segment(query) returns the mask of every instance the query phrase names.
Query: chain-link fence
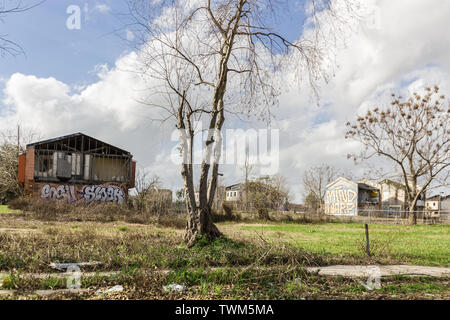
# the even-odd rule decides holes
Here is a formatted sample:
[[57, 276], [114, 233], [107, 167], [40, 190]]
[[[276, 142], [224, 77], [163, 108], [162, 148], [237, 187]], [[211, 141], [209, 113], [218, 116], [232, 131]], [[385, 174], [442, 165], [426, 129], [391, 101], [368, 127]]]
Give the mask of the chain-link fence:
[[[409, 211], [401, 210], [376, 210], [366, 209], [362, 210], [360, 209], [357, 216], [335, 216], [338, 220], [345, 221], [350, 221], [366, 223], [402, 224], [409, 224], [409, 217], [411, 213]], [[415, 211], [417, 224], [450, 224], [450, 211]]]

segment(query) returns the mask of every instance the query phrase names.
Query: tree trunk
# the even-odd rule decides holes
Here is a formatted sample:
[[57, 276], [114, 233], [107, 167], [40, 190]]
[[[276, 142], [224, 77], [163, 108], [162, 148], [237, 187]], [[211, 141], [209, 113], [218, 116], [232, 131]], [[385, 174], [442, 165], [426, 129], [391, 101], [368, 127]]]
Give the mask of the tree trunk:
[[195, 243], [197, 239], [201, 234], [209, 238], [213, 239], [221, 236], [221, 233], [215, 225], [212, 220], [211, 213], [211, 208], [207, 205], [203, 208], [199, 207], [195, 209], [188, 212], [188, 220], [184, 240], [188, 247], [192, 247]]
[[[218, 229], [214, 224], [212, 220], [211, 211], [212, 201], [209, 201], [208, 196], [208, 190], [207, 186], [208, 178], [209, 166], [208, 162], [204, 160], [202, 164], [199, 189], [199, 203], [198, 205], [195, 199], [195, 193], [193, 179], [192, 164], [182, 164], [182, 176], [184, 181], [186, 197], [186, 206], [188, 215], [185, 235], [184, 240], [188, 247], [192, 247], [200, 235], [203, 235], [211, 239], [216, 238], [222, 235]], [[213, 197], [216, 185], [214, 179], [210, 186], [210, 191]], [[184, 145], [183, 150], [188, 150], [189, 147], [193, 145], [193, 135], [191, 135], [190, 140], [191, 141], [190, 146]], [[192, 150], [189, 154], [192, 155]]]
[[417, 223], [417, 214], [415, 206], [415, 204], [409, 206], [409, 214], [408, 221], [409, 225], [416, 225]]

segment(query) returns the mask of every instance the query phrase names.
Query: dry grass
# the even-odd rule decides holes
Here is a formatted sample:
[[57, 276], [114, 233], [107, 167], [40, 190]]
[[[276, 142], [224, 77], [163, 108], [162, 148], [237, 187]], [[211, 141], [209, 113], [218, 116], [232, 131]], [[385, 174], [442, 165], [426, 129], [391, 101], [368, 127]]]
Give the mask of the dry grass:
[[[368, 263], [367, 258], [333, 254], [304, 249], [289, 242], [285, 236], [290, 234], [284, 230], [263, 233], [249, 229], [242, 223], [219, 223], [219, 229], [228, 236], [211, 242], [202, 238], [193, 248], [188, 249], [183, 242], [185, 218], [180, 216], [155, 218], [142, 222], [130, 219], [133, 215], [117, 207], [102, 206], [91, 211], [77, 213], [82, 207], [76, 207], [69, 211], [62, 205], [56, 216], [44, 214], [44, 206], [36, 208], [42, 215], [28, 212], [24, 215], [0, 215], [0, 272], [7, 272], [6, 287], [16, 290], [16, 298], [39, 298], [31, 293], [35, 290], [65, 288], [65, 279], [30, 277], [24, 273], [45, 273], [56, 272], [48, 266], [52, 261], [61, 263], [99, 261], [101, 265], [82, 268], [85, 272], [116, 271], [120, 273], [108, 276], [97, 275], [82, 277], [82, 287], [88, 291], [76, 295], [59, 293], [39, 299], [217, 299], [326, 299], [342, 298], [359, 299], [397, 298], [401, 299], [422, 298], [438, 298], [449, 299], [448, 279], [396, 279], [384, 280], [382, 290], [368, 292], [355, 280], [340, 278], [327, 278], [305, 273], [304, 267], [334, 264]], [[104, 289], [118, 284], [124, 285], [125, 290], [121, 293], [101, 296], [95, 292], [99, 289]], [[165, 292], [162, 287], [171, 283], [179, 283], [188, 286], [189, 290], [181, 293]], [[351, 226], [342, 225], [343, 229], [353, 233]], [[121, 210], [110, 219], [112, 210]], [[264, 222], [260, 226], [271, 226]], [[326, 225], [314, 224], [319, 227]]]

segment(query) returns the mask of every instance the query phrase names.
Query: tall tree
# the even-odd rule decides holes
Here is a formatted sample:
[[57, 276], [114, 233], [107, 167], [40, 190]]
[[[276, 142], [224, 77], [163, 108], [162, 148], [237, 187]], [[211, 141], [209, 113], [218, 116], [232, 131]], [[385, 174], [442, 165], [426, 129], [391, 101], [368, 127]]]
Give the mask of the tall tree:
[[309, 206], [315, 210], [320, 210], [323, 206], [325, 200], [326, 188], [327, 185], [337, 179], [339, 174], [338, 170], [332, 166], [325, 164], [321, 164], [321, 165], [308, 168], [303, 175], [303, 187], [304, 189], [305, 205], [307, 201]]
[[[140, 48], [145, 74], [151, 81], [147, 104], [164, 109], [176, 121], [180, 134], [182, 161], [182, 174], [186, 196], [188, 219], [185, 240], [190, 247], [199, 235], [206, 235], [213, 238], [222, 235], [211, 219], [211, 206], [216, 191], [217, 177], [222, 146], [221, 131], [224, 125], [226, 112], [240, 112], [266, 119], [271, 117], [281, 86], [275, 75], [284, 68], [296, 71], [297, 75], [303, 76], [315, 92], [319, 80], [326, 76], [322, 62], [326, 52], [321, 30], [325, 27], [327, 36], [336, 31], [328, 21], [343, 23], [349, 10], [343, 14], [335, 8], [336, 0], [305, 0], [309, 24], [305, 28], [305, 35], [299, 41], [292, 41], [286, 36], [273, 30], [286, 12], [281, 6], [289, 6], [288, 1], [278, 0], [195, 0], [190, 1], [174, 0], [147, 1], [143, 0], [130, 0], [130, 8], [135, 24], [142, 33], [144, 42]], [[199, 205], [195, 202], [194, 191], [192, 153], [196, 120], [207, 121], [208, 130], [200, 166], [199, 185]], [[351, 5], [339, 7], [340, 11], [350, 9]], [[353, 0], [340, 0], [348, 4]]]
[[245, 210], [248, 211], [249, 209], [248, 188], [249, 178], [253, 169], [253, 167], [250, 162], [249, 156], [249, 152], [248, 148], [246, 148], [245, 153], [245, 158], [244, 163], [241, 167], [241, 169], [244, 175], [244, 184], [242, 198]]
[[135, 185], [136, 195], [133, 197], [135, 202], [136, 209], [140, 212], [145, 211], [149, 196], [152, 190], [160, 187], [161, 182], [159, 177], [155, 174], [151, 175], [149, 171], [144, 168], [137, 169]]
[[417, 216], [416, 212], [417, 202], [420, 196], [428, 189], [448, 184], [450, 160], [450, 107], [449, 102], [444, 95], [440, 94], [439, 86], [429, 87], [424, 89], [422, 94], [415, 92], [407, 99], [392, 93], [392, 100], [391, 105], [383, 108], [375, 107], [364, 115], [357, 118], [356, 123], [347, 122], [348, 130], [346, 137], [361, 142], [364, 146], [363, 152], [358, 156], [353, 155], [353, 158], [366, 160], [376, 156], [383, 157], [393, 162], [401, 172], [400, 176], [405, 185], [407, 200], [409, 208], [409, 224], [416, 224]]

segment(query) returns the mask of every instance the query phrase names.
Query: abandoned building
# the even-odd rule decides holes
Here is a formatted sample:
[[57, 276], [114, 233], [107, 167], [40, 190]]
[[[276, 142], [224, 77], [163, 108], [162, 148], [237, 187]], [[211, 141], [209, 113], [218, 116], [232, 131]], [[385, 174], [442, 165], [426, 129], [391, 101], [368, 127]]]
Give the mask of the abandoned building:
[[450, 219], [450, 195], [445, 196], [441, 195], [436, 195], [426, 199], [425, 204], [425, 216], [429, 218], [439, 218]]
[[[326, 186], [325, 209], [325, 213], [331, 215], [365, 215], [370, 211], [373, 216], [384, 216], [407, 217], [408, 203], [405, 185], [391, 180], [386, 179], [378, 183], [365, 179], [358, 182], [354, 182], [342, 177]], [[416, 205], [418, 211], [422, 211], [424, 207], [425, 194], [421, 194]]]
[[39, 197], [46, 200], [63, 200], [70, 203], [82, 200], [87, 202], [100, 201], [123, 203], [128, 195], [128, 189], [134, 188], [135, 178], [136, 162], [132, 160], [132, 156], [129, 152], [81, 133], [77, 133], [27, 145], [26, 153], [19, 155], [19, 168], [18, 175], [20, 183], [24, 184], [24, 194], [34, 197]]
[[379, 190], [376, 188], [365, 183], [354, 182], [345, 178], [341, 177], [326, 186], [325, 205], [325, 214], [332, 215], [348, 215], [357, 216], [359, 210], [374, 209], [378, 209], [380, 201], [379, 196]]
[[236, 184], [232, 185], [226, 187], [225, 190], [226, 194], [225, 199], [227, 202], [237, 202], [241, 200], [241, 198], [243, 190], [243, 186], [245, 186], [241, 183]]

